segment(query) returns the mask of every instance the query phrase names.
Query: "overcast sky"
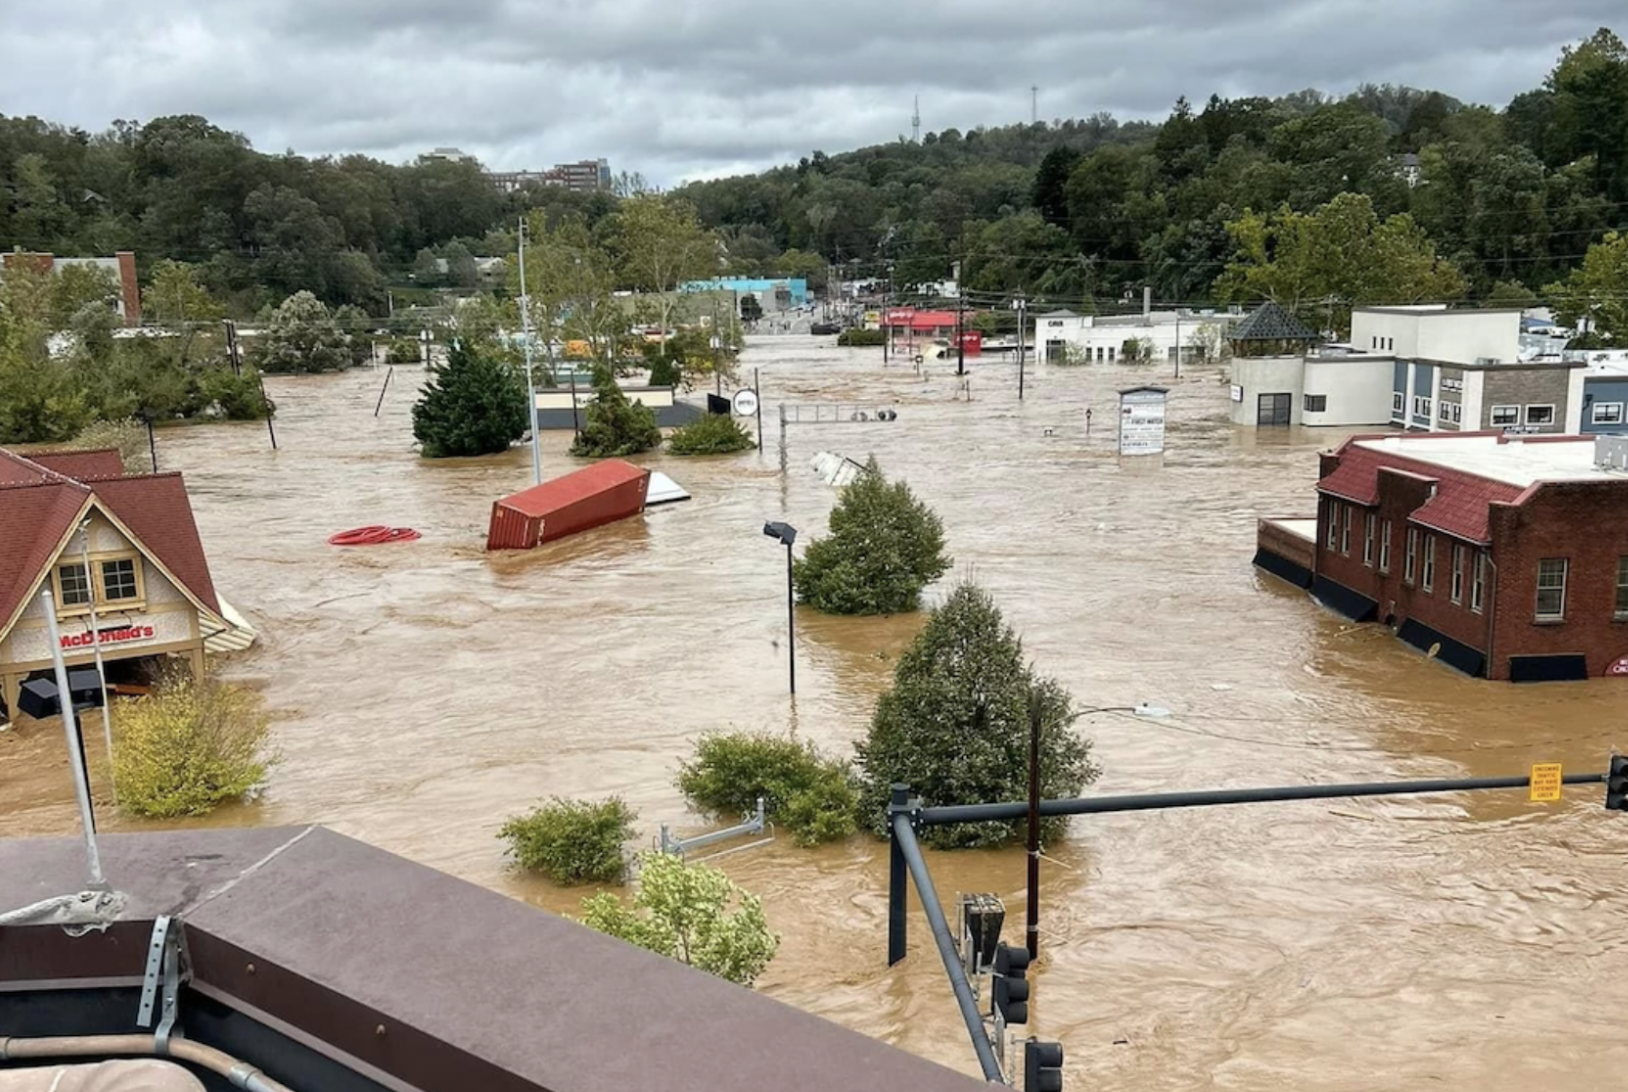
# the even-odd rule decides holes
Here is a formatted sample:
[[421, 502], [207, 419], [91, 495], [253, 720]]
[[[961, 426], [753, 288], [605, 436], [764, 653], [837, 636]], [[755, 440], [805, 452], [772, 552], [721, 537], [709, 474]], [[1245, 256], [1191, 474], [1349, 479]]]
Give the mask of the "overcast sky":
[[400, 162], [434, 146], [458, 146], [494, 168], [519, 169], [602, 156], [661, 185], [758, 169], [821, 149], [832, 153], [909, 134], [912, 97], [919, 94], [923, 132], [1028, 121], [1034, 84], [1040, 117], [1162, 117], [1182, 93], [1199, 105], [1212, 93], [1275, 95], [1307, 87], [1342, 93], [1362, 82], [1411, 84], [1498, 106], [1542, 81], [1563, 46], [1609, 24], [1628, 34], [1624, 0], [1041, 0], [1005, 5], [982, 0], [827, 0], [799, 5], [737, 0], [5, 0], [0, 3], [0, 113], [38, 116], [99, 131], [112, 120], [190, 113], [245, 134], [260, 150], [315, 155], [356, 151]]

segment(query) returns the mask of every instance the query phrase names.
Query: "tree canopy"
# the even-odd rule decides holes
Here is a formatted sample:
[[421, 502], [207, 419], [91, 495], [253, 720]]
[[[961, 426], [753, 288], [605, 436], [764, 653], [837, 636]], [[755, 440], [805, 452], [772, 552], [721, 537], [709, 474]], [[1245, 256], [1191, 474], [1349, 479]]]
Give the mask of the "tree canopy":
[[422, 396], [412, 409], [414, 435], [427, 458], [480, 456], [504, 451], [529, 427], [524, 382], [509, 365], [476, 347], [457, 340], [450, 346], [444, 363], [428, 365]]

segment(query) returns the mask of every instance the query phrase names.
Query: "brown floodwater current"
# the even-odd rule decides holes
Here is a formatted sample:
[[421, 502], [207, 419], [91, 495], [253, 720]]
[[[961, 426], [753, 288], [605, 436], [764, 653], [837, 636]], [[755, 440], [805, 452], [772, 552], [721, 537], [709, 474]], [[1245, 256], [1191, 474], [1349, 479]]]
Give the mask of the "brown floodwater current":
[[[528, 450], [482, 460], [422, 462], [411, 447], [410, 408], [421, 376], [401, 367], [374, 418], [383, 371], [269, 380], [280, 450], [271, 451], [263, 424], [222, 424], [161, 431], [160, 468], [185, 472], [218, 589], [261, 629], [260, 644], [224, 669], [266, 693], [281, 758], [259, 800], [217, 812], [204, 825], [318, 823], [554, 911], [573, 911], [581, 894], [514, 874], [495, 835], [503, 819], [546, 797], [620, 794], [639, 810], [642, 833], [703, 830], [672, 784], [678, 763], [708, 728], [773, 729], [842, 754], [858, 736], [920, 618], [839, 619], [798, 611], [796, 704], [787, 697], [784, 553], [760, 528], [770, 518], [819, 534], [835, 495], [808, 467], [817, 450], [876, 456], [942, 515], [956, 570], [991, 588], [1039, 669], [1064, 681], [1083, 708], [1152, 702], [1174, 711], [1165, 721], [1103, 713], [1081, 719], [1105, 773], [1091, 792], [1152, 791], [1298, 782], [1521, 773], [1536, 760], [1596, 771], [1627, 737], [1628, 684], [1610, 681], [1519, 688], [1470, 680], [1412, 653], [1379, 628], [1351, 626], [1250, 566], [1257, 516], [1311, 513], [1318, 452], [1344, 436], [1324, 430], [1254, 432], [1228, 423], [1228, 387], [1215, 367], [1187, 369], [1171, 386], [1167, 453], [1123, 462], [1114, 454], [1115, 389], [1152, 379], [1151, 369], [1032, 367], [1021, 403], [1013, 364], [972, 364], [971, 401], [957, 397], [952, 363], [882, 368], [878, 352], [791, 337], [754, 340], [743, 366], [761, 368], [766, 451], [718, 459], [642, 458], [689, 488], [695, 499], [525, 554], [486, 555], [482, 540], [492, 500], [530, 484]], [[1593, 785], [1546, 805], [1509, 793], [1281, 804], [1080, 818], [1044, 863], [1042, 942], [1029, 1032], [1066, 1043], [1069, 1087], [1133, 1091], [1424, 1088], [1486, 1092], [1615, 1088], [1628, 1068], [1628, 898], [1622, 881], [1628, 818], [1606, 813]], [[769, 995], [969, 1073], [978, 1070], [923, 917], [913, 909], [910, 959], [885, 968], [886, 846], [866, 838], [808, 851], [783, 838], [717, 862], [762, 899], [784, 945], [759, 987]], [[59, 731], [0, 732], [0, 834], [71, 833], [77, 823]], [[992, 890], [1007, 899], [1010, 938], [1022, 938], [1024, 856], [1016, 851], [929, 855], [939, 893]], [[813, 400], [893, 405], [897, 421], [791, 426], [789, 473], [778, 473], [776, 406]], [[325, 545], [328, 533], [373, 522], [418, 527], [421, 542], [347, 550]], [[565, 432], [543, 435], [545, 476], [573, 469]]]

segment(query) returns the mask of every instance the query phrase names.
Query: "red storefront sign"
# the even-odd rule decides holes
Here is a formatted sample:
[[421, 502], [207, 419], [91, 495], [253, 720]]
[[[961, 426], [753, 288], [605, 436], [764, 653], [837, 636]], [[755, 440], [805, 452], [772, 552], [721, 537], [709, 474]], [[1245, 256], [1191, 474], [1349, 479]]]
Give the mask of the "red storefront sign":
[[65, 650], [92, 647], [94, 643], [104, 646], [154, 638], [155, 633], [153, 627], [145, 625], [132, 625], [123, 627], [64, 636], [60, 638], [61, 647]]
[[1605, 670], [1604, 675], [1608, 677], [1628, 677], [1628, 656], [1624, 656], [1611, 663]]

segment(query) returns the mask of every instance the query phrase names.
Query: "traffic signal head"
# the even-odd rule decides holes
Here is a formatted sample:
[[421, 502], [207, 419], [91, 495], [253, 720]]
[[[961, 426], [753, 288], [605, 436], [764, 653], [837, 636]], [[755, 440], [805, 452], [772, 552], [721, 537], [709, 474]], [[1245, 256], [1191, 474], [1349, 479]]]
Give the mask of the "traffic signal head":
[[1064, 1055], [1062, 1044], [1055, 1042], [1043, 1042], [1031, 1039], [1025, 1042], [1025, 1092], [1063, 1092], [1062, 1064]]
[[1030, 960], [1027, 948], [1007, 946], [1004, 942], [996, 948], [991, 993], [993, 1008], [1009, 1026], [1027, 1023], [1030, 985], [1025, 976]]
[[1612, 755], [1606, 779], [1606, 798], [1605, 805], [1607, 809], [1628, 811], [1628, 755]]

